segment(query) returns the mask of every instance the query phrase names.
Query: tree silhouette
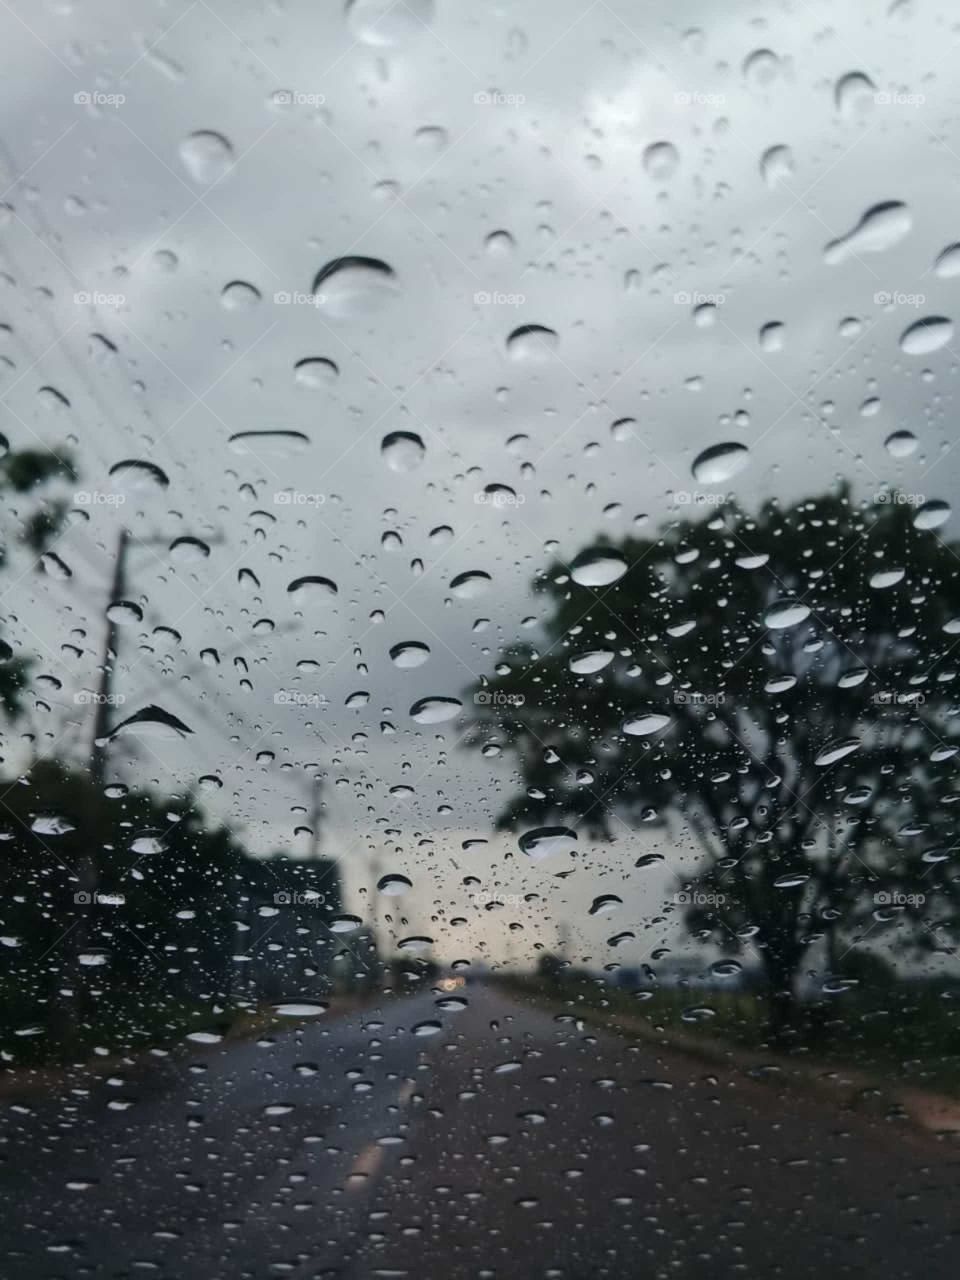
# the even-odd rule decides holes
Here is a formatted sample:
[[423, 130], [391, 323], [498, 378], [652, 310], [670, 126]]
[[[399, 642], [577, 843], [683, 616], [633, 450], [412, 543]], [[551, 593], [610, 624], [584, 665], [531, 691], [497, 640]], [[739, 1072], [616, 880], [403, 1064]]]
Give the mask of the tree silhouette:
[[[0, 782], [0, 932], [6, 944], [0, 981], [0, 1039], [7, 1062], [58, 1061], [105, 1045], [121, 1053], [182, 1033], [196, 1017], [201, 1031], [226, 1027], [238, 1004], [330, 992], [338, 942], [328, 923], [342, 911], [342, 890], [336, 862], [322, 858], [298, 862], [280, 855], [252, 858], [228, 828], [207, 822], [193, 794], [167, 795], [110, 784], [105, 797], [86, 770], [41, 760], [22, 778]], [[97, 890], [85, 890], [78, 868], [90, 847], [98, 852]]]
[[[76, 479], [72, 463], [63, 453], [49, 450], [7, 451], [0, 459], [0, 495], [5, 513], [2, 541], [0, 545], [0, 570], [7, 564], [9, 543], [19, 543], [38, 557], [48, 548], [62, 525], [66, 510], [65, 502], [46, 500], [39, 505], [31, 503], [26, 511], [20, 511], [17, 496], [32, 497], [54, 478]], [[22, 711], [22, 692], [30, 671], [30, 660], [15, 653], [0, 633], [0, 709], [13, 719]]]
[[[842, 988], [839, 951], [868, 933], [893, 953], [943, 951], [956, 931], [955, 760], [960, 738], [954, 681], [960, 630], [960, 554], [937, 532], [938, 503], [918, 509], [897, 494], [858, 508], [846, 488], [785, 508], [769, 501], [754, 518], [733, 504], [666, 525], [658, 538], [598, 543], [533, 583], [548, 605], [541, 649], [516, 643], [502, 655], [507, 673], [473, 691], [478, 706], [473, 743], [496, 737], [517, 753], [525, 785], [498, 817], [503, 829], [566, 823], [608, 840], [645, 822], [691, 834], [702, 857], [695, 876], [679, 883], [675, 904], [692, 936], [731, 955], [753, 956], [767, 984], [772, 1032], [780, 1035], [797, 1017], [799, 975], [819, 955], [824, 989]], [[598, 558], [627, 570], [608, 586], [580, 586], [576, 567]]]

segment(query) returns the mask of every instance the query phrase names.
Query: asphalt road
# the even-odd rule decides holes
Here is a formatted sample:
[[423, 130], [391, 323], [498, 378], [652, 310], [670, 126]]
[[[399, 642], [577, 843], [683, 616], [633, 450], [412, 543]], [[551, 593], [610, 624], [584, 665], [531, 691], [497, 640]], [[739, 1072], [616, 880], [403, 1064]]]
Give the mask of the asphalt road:
[[[341, 1019], [311, 1021], [271, 1035], [272, 1043], [226, 1042], [50, 1095], [2, 1101], [0, 1275], [7, 1277], [190, 1280], [285, 1277], [548, 1278], [786, 1276], [955, 1277], [960, 1256], [960, 1141], [915, 1130], [882, 1114], [871, 1116], [643, 1041], [597, 1032], [521, 1003], [489, 985], [470, 985], [463, 1012], [437, 1010], [442, 993], [423, 991]], [[435, 1035], [415, 1035], [412, 1028], [429, 1019], [442, 1023]]]

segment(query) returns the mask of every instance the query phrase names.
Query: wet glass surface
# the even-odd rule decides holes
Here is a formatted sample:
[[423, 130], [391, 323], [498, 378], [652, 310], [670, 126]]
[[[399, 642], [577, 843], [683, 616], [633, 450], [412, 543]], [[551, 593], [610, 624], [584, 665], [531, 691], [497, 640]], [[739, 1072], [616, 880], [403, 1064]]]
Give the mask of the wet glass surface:
[[960, 21], [945, 3], [749, 8], [575, 0], [465, 5], [448, 0], [218, 1], [14, 0], [0, 8], [6, 63], [0, 149], [0, 1177], [0, 1274], [28, 1278], [388, 1277], [955, 1276], [960, 1128], [957, 699], [960, 599], [956, 430]]

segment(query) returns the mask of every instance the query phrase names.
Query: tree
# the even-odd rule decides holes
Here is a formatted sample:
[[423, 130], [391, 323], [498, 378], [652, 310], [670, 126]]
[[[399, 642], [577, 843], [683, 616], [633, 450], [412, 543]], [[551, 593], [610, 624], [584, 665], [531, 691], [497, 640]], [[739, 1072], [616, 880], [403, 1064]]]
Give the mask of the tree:
[[[820, 948], [827, 971], [839, 964], [840, 950], [865, 935], [911, 954], [947, 950], [957, 925], [955, 754], [960, 743], [954, 682], [960, 630], [960, 553], [935, 530], [942, 504], [910, 505], [897, 494], [858, 509], [846, 488], [784, 509], [771, 500], [755, 518], [730, 503], [698, 519], [672, 521], [657, 538], [598, 543], [540, 577], [533, 586], [547, 604], [542, 648], [514, 644], [502, 656], [508, 672], [473, 692], [479, 707], [471, 740], [504, 739], [521, 764], [524, 786], [498, 817], [504, 829], [570, 822], [603, 839], [650, 821], [691, 834], [701, 855], [697, 874], [677, 885], [686, 928], [730, 955], [753, 955], [765, 978], [773, 1034], [783, 1034], [797, 1017], [799, 977]], [[827, 973], [823, 982], [843, 985], [843, 976]], [[618, 575], [608, 586], [583, 585]]]
[[[5, 526], [0, 544], [0, 570], [7, 564], [8, 546], [12, 543], [26, 547], [36, 558], [45, 552], [61, 528], [66, 512], [66, 504], [59, 500], [33, 504], [24, 512], [15, 504], [18, 496], [34, 497], [41, 488], [56, 478], [76, 479], [72, 463], [62, 452], [46, 450], [21, 450], [4, 453], [0, 460], [0, 498], [3, 502], [8, 524], [12, 515], [15, 524], [11, 533]], [[31, 660], [15, 653], [0, 633], [0, 708], [11, 720], [22, 712], [22, 693], [29, 674]], [[6, 448], [6, 442], [0, 436], [0, 446]]]
[[[227, 827], [210, 825], [191, 794], [165, 796], [112, 783], [102, 792], [86, 770], [42, 760], [21, 778], [1, 784], [0, 935], [4, 942], [0, 987], [0, 1044], [8, 1061], [60, 1061], [105, 1045], [116, 1054], [175, 1037], [185, 1029], [225, 1029], [240, 1005], [330, 992], [333, 954], [340, 948], [328, 925], [343, 909], [337, 864], [325, 859], [296, 862], [281, 856], [251, 858]], [[79, 869], [89, 849], [96, 849], [99, 875], [95, 892], [84, 888]]]

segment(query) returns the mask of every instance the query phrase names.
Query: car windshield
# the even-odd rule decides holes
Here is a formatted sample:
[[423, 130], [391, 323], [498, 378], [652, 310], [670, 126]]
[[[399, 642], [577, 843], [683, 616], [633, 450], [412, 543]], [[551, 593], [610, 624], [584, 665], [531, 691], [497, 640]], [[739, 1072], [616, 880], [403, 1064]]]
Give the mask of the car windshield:
[[957, 12], [939, 0], [754, 5], [614, 0], [8, 0], [0, 5], [5, 68], [0, 146], [0, 995], [0, 1275], [29, 1280], [636, 1278], [955, 1276], [960, 1126], [960, 773], [960, 531], [954, 517], [960, 268]]

